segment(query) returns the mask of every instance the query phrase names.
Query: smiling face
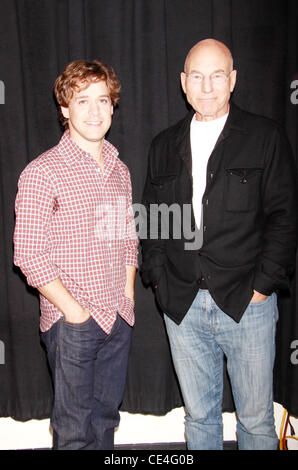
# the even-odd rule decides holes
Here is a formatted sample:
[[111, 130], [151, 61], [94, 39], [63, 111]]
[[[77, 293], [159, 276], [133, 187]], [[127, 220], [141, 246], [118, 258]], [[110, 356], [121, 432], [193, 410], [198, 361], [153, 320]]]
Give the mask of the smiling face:
[[109, 90], [105, 81], [95, 81], [90, 83], [86, 88], [81, 88], [74, 91], [68, 107], [61, 107], [62, 114], [68, 120], [68, 124], [71, 138], [79, 147], [88, 152], [97, 145], [102, 144], [106, 134], [111, 125], [113, 112], [113, 106], [110, 97]]
[[[192, 48], [186, 60], [185, 67], [185, 71], [181, 73], [181, 83], [187, 99], [189, 103], [196, 112], [196, 119], [199, 120], [207, 121], [219, 118], [228, 112], [230, 96], [234, 88], [236, 80], [236, 70], [232, 70], [232, 58], [228, 49], [223, 44], [213, 40], [204, 40]], [[211, 79], [217, 74], [224, 74], [225, 78], [224, 81], [219, 83]], [[199, 74], [202, 79], [198, 81], [192, 78], [194, 74]]]

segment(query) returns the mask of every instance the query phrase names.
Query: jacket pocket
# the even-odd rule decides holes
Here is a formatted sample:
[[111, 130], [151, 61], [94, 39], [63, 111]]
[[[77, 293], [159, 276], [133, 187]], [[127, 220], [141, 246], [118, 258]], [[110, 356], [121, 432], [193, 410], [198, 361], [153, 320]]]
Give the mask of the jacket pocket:
[[239, 212], [252, 211], [257, 210], [260, 193], [260, 187], [262, 171], [262, 168], [230, 168], [225, 170], [225, 192], [224, 196], [225, 200], [225, 210], [228, 211]]
[[156, 199], [156, 203], [165, 203], [170, 204], [174, 201], [175, 189], [175, 182], [178, 175], [160, 175], [154, 176], [151, 180], [151, 184], [155, 191]]

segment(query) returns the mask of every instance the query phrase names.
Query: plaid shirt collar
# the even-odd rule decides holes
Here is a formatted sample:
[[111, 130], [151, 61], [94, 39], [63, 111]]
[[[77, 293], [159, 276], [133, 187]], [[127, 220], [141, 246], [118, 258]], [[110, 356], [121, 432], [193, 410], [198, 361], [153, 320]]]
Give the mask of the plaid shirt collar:
[[[94, 165], [98, 166], [96, 162], [92, 156], [87, 152], [80, 148], [70, 137], [70, 131], [66, 130], [63, 135], [58, 145], [59, 151], [66, 163], [70, 166], [74, 166], [78, 161], [83, 159], [89, 162]], [[104, 170], [106, 177], [110, 174], [116, 164], [116, 160], [119, 154], [116, 148], [110, 143], [106, 140], [104, 140], [103, 152], [104, 160]]]

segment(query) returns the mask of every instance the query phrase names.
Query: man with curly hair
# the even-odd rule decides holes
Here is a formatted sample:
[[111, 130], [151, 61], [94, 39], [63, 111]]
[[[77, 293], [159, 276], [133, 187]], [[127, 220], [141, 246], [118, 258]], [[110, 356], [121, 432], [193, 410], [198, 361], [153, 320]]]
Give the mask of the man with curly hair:
[[14, 261], [26, 276], [28, 284], [38, 289], [40, 296], [41, 317], [40, 322], [41, 336], [46, 347], [54, 385], [54, 400], [51, 422], [54, 438], [54, 449], [114, 449], [114, 429], [119, 423], [119, 406], [123, 397], [134, 316], [134, 284], [137, 265], [137, 241], [131, 203], [131, 182], [128, 167], [119, 159], [117, 149], [106, 140], [105, 136], [111, 125], [114, 108], [119, 98], [120, 84], [112, 68], [100, 62], [75, 61], [69, 64], [55, 82], [54, 90], [65, 131], [59, 143], [29, 163], [20, 176], [16, 201], [16, 223], [14, 237], [15, 250]]

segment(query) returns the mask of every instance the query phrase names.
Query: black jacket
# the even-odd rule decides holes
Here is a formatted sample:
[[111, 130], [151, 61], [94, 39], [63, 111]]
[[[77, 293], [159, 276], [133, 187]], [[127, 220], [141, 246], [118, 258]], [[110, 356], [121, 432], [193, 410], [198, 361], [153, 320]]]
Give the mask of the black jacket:
[[[203, 196], [203, 246], [199, 249], [186, 249], [185, 243], [189, 243], [189, 234], [177, 237], [177, 231], [170, 230], [169, 237], [150, 238], [150, 223], [149, 210], [150, 204], [178, 204], [181, 209], [192, 202], [192, 179], [190, 137], [190, 123], [193, 116], [193, 111], [175, 125], [161, 132], [152, 142], [149, 155], [148, 172], [142, 202], [147, 208], [148, 221], [146, 221], [149, 237], [142, 239], [143, 261], [141, 268], [144, 284], [158, 285], [156, 292], [157, 300], [163, 312], [179, 324], [188, 310], [198, 290], [203, 277], [212, 296], [219, 307], [236, 321], [239, 322], [253, 294], [253, 288], [266, 295], [280, 289], [286, 289], [289, 284], [289, 277], [294, 268], [297, 222], [297, 173], [287, 138], [278, 124], [269, 119], [248, 113], [231, 104], [230, 112], [224, 128], [208, 161], [205, 192]], [[191, 210], [191, 230], [195, 229], [193, 210]]]

